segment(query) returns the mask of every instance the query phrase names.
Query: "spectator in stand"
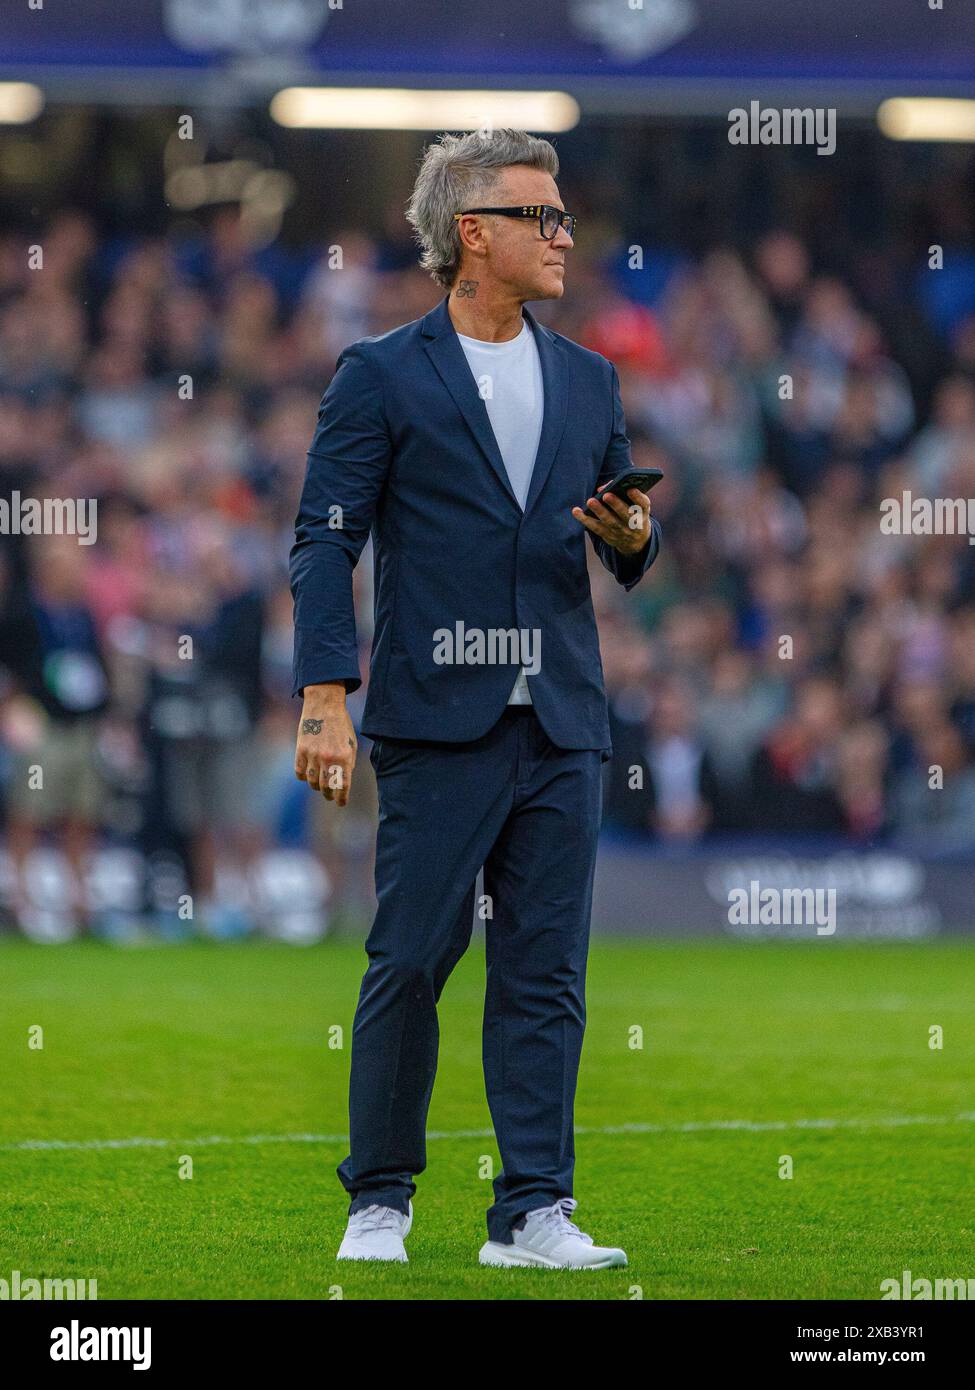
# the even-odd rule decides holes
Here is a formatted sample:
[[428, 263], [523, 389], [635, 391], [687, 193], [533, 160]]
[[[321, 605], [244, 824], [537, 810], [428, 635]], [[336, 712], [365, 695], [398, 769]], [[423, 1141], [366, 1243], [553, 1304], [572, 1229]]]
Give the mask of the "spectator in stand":
[[753, 655], [740, 649], [729, 647], [718, 653], [712, 667], [708, 691], [701, 704], [701, 732], [712, 773], [709, 828], [713, 831], [734, 831], [750, 824], [753, 819], [751, 772], [753, 761], [768, 730], [783, 716], [788, 695], [785, 680], [774, 681], [760, 670]]
[[895, 788], [894, 800], [898, 842], [915, 850], [935, 854], [972, 853], [975, 849], [975, 767], [961, 730], [947, 718], [920, 733], [915, 764], [899, 774]]
[[[261, 680], [263, 601], [231, 551], [227, 532], [213, 520], [196, 523], [186, 538], [190, 554], [184, 569], [160, 570], [148, 606], [153, 659], [145, 712], [145, 726], [154, 774], [148, 791], [154, 809], [156, 844], [165, 844], [165, 830], [186, 858], [194, 901], [194, 916], [213, 936], [243, 935], [252, 928], [244, 886], [254, 847], [248, 811], [248, 789], [240, 774], [254, 758], [254, 730], [263, 708]], [[217, 877], [221, 864], [233, 881], [218, 893]]]
[[32, 577], [26, 591], [9, 591], [2, 627], [7, 640], [4, 663], [13, 676], [21, 699], [17, 719], [5, 721], [15, 751], [7, 791], [9, 810], [7, 836], [15, 872], [15, 911], [22, 924], [37, 912], [26, 873], [31, 852], [37, 847], [42, 830], [58, 833], [71, 870], [71, 900], [63, 905], [65, 914], [86, 928], [92, 923], [85, 876], [98, 825], [101, 788], [97, 742], [99, 719], [109, 702], [108, 679], [94, 617], [86, 596], [86, 573], [91, 552], [74, 536], [36, 536], [31, 546]]
[[798, 833], [840, 832], [845, 825], [838, 793], [838, 747], [845, 716], [843, 691], [832, 677], [816, 676], [805, 679], [797, 692], [794, 712], [777, 726], [753, 759], [752, 784], [755, 828], [771, 832], [785, 826]]
[[698, 728], [693, 689], [687, 681], [670, 675], [659, 683], [642, 726], [632, 722], [614, 727], [614, 756], [610, 776], [608, 798], [615, 824], [629, 829], [646, 831], [663, 842], [686, 842], [701, 838], [712, 818], [712, 803], [716, 796], [714, 773]]
[[846, 833], [856, 842], [867, 843], [885, 834], [890, 825], [889, 800], [889, 737], [882, 724], [876, 720], [865, 720], [846, 729], [840, 735], [836, 783], [838, 799], [842, 807]]

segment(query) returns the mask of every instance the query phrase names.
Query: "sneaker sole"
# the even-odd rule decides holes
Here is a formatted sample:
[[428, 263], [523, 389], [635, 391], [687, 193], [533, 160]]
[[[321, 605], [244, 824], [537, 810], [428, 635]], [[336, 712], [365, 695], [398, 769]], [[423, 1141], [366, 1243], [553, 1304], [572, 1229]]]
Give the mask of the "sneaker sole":
[[336, 1257], [336, 1261], [361, 1262], [404, 1263], [408, 1263], [408, 1257], [405, 1253], [401, 1256], [385, 1256], [354, 1254], [343, 1254], [339, 1252]]
[[535, 1267], [576, 1270], [581, 1269], [602, 1269], [627, 1266], [626, 1254], [620, 1250], [614, 1250], [603, 1259], [590, 1264], [578, 1265], [563, 1264], [538, 1254], [527, 1251], [520, 1247], [502, 1244], [488, 1241], [479, 1251], [479, 1263], [486, 1266], [497, 1267]]

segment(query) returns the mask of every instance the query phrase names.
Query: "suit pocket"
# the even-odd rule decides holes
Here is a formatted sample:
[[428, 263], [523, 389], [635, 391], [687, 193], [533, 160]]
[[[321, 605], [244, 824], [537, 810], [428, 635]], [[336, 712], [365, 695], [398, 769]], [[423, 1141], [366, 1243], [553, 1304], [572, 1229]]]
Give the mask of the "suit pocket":
[[388, 737], [374, 738], [369, 757], [377, 777], [391, 777], [398, 773], [411, 769], [422, 763], [437, 746], [426, 742]]

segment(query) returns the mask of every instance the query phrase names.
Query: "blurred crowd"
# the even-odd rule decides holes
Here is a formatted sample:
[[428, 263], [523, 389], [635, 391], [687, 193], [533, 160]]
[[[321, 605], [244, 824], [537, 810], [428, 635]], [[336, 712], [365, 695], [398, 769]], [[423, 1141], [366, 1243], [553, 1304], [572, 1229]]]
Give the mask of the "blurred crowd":
[[[85, 215], [66, 209], [38, 235], [0, 231], [0, 498], [98, 498], [96, 544], [65, 536], [0, 535], [0, 793], [12, 902], [18, 910], [18, 866], [52, 834], [78, 867], [97, 841], [177, 859], [209, 917], [246, 913], [246, 896], [231, 909], [217, 887], [218, 872], [241, 876], [268, 845], [303, 846], [324, 857], [338, 895], [364, 893], [375, 802], [367, 758], [348, 813], [337, 817], [292, 777], [297, 705], [291, 698], [291, 604], [286, 568], [307, 447], [337, 353], [349, 342], [420, 316], [439, 300], [394, 210], [383, 235], [337, 228], [318, 247], [250, 249], [237, 208], [221, 207], [199, 228], [164, 237], [105, 238]], [[616, 753], [606, 772], [606, 828], [665, 843], [738, 832], [840, 835], [854, 845], [906, 842], [936, 853], [975, 850], [975, 552], [966, 535], [884, 535], [879, 503], [892, 496], [975, 497], [975, 316], [929, 323], [946, 367], [924, 401], [849, 277], [820, 270], [795, 235], [772, 231], [744, 254], [719, 247], [697, 261], [630, 245], [621, 229], [605, 228], [590, 242], [579, 232], [563, 302], [536, 306], [542, 321], [612, 358], [619, 370], [635, 462], [665, 469], [653, 499], [666, 544], [651, 576], [626, 597], [596, 563], [592, 570]], [[371, 566], [367, 552], [355, 576], [364, 675], [371, 633]], [[922, 265], [909, 308], [923, 315]]]

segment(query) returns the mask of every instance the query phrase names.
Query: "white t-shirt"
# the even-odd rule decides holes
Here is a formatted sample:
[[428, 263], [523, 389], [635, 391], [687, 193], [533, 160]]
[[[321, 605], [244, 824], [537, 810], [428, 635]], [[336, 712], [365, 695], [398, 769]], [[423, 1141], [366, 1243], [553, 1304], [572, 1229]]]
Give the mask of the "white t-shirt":
[[[544, 392], [540, 360], [533, 332], [524, 318], [521, 333], [513, 339], [501, 342], [488, 342], [457, 334], [488, 414], [489, 420], [514, 494], [523, 510], [527, 498], [542, 428], [544, 404]], [[518, 675], [508, 704], [531, 704], [531, 696], [523, 668]]]

